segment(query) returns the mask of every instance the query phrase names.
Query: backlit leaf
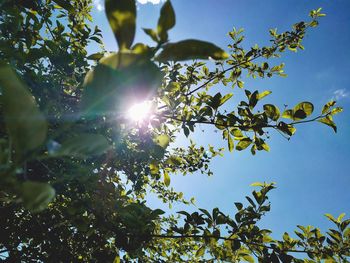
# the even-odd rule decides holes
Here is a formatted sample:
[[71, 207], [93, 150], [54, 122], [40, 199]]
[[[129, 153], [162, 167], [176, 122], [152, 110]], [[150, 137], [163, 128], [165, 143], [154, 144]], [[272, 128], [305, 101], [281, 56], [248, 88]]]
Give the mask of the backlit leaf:
[[108, 20], [113, 32], [116, 39], [121, 50], [130, 48], [133, 42], [135, 33], [136, 23], [136, 7], [135, 0], [105, 0], [105, 9]]
[[282, 115], [283, 118], [293, 119], [293, 110], [285, 110]]
[[230, 152], [232, 152], [234, 148], [234, 143], [232, 138], [229, 133], [227, 134], [228, 138], [228, 148]]
[[13, 144], [16, 154], [17, 159], [24, 155], [28, 152], [34, 150], [43, 144], [46, 140], [47, 128], [47, 123], [43, 114], [39, 110], [33, 98], [25, 84], [20, 80], [15, 72], [7, 65], [2, 64], [0, 67], [0, 86], [3, 94], [0, 97], [6, 127]]
[[266, 114], [268, 118], [273, 119], [271, 120], [277, 121], [279, 119], [280, 115], [280, 110], [275, 105], [269, 104], [265, 104], [263, 107]]
[[202, 257], [204, 255], [206, 248], [205, 246], [201, 246], [196, 253], [196, 257]]
[[252, 142], [250, 138], [244, 138], [240, 140], [236, 146], [236, 149], [239, 151], [246, 149]]
[[170, 0], [167, 0], [162, 7], [160, 12], [160, 16], [158, 22], [157, 30], [161, 41], [167, 41], [168, 36], [167, 33], [168, 30], [174, 27], [175, 23], [176, 23], [175, 14], [171, 3]]
[[[301, 102], [295, 106], [293, 110], [294, 114], [293, 115], [293, 119], [296, 120], [303, 119], [312, 114], [314, 107], [312, 103], [308, 102]], [[302, 113], [303, 112], [305, 113]]]
[[328, 126], [329, 126], [336, 132], [337, 132], [337, 128], [335, 122], [334, 124], [333, 119], [331, 115], [327, 115], [327, 116], [318, 120], [317, 121], [327, 125]]
[[62, 142], [61, 146], [58, 151], [53, 154], [53, 156], [72, 156], [77, 157], [86, 158], [97, 155], [100, 155], [106, 152], [110, 148], [110, 144], [107, 139], [103, 136], [99, 134], [79, 134]]
[[259, 100], [267, 96], [273, 92], [267, 90], [267, 91], [262, 92], [258, 94], [258, 100]]
[[150, 36], [153, 41], [158, 42], [158, 38], [157, 33], [155, 30], [146, 28], [143, 28], [143, 31], [149, 36]]
[[332, 115], [338, 114], [339, 113], [343, 111], [343, 108], [339, 107], [335, 107], [337, 108], [332, 109], [330, 113]]
[[336, 102], [332, 100], [330, 101], [326, 104], [324, 105], [322, 110], [322, 114], [326, 114], [332, 106], [333, 106], [337, 103]]
[[164, 135], [160, 135], [155, 138], [155, 143], [163, 148], [165, 148], [169, 145], [170, 141], [170, 139], [168, 135], [162, 134]]
[[168, 173], [166, 172], [164, 172], [164, 184], [167, 186], [171, 185], [170, 184], [170, 177]]

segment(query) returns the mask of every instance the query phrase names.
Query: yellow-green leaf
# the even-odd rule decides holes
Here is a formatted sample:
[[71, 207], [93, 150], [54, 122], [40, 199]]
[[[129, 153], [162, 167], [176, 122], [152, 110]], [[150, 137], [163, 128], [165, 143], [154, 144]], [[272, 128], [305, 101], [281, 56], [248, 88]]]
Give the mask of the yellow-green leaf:
[[293, 110], [285, 110], [282, 115], [283, 118], [293, 119]]
[[336, 102], [332, 100], [330, 101], [326, 104], [324, 105], [322, 110], [322, 114], [326, 114], [332, 106], [333, 106], [337, 103]]
[[278, 120], [280, 116], [280, 112], [279, 108], [274, 105], [270, 104], [265, 104], [263, 107], [266, 114], [268, 118], [272, 119], [272, 120], [276, 121]]
[[261, 146], [265, 151], [269, 152], [270, 150], [270, 148], [268, 144], [264, 142]]
[[234, 143], [232, 138], [229, 133], [227, 133], [228, 139], [228, 148], [230, 152], [232, 152], [234, 148]]
[[164, 184], [167, 186], [171, 185], [170, 184], [170, 177], [168, 173], [169, 172], [164, 171]]
[[254, 258], [250, 255], [245, 255], [241, 258], [245, 259], [243, 260], [250, 263], [254, 263]]
[[251, 184], [250, 185], [250, 186], [257, 187], [261, 187], [265, 186], [265, 183], [259, 182], [255, 182]]
[[121, 262], [120, 257], [121, 256], [117, 255], [114, 260], [113, 263], [120, 263]]
[[338, 223], [342, 223], [341, 222], [345, 215], [345, 213], [342, 213], [338, 216], [337, 221]]
[[262, 92], [258, 94], [257, 99], [259, 100], [267, 96], [273, 92], [267, 90], [267, 91]]
[[343, 108], [339, 107], [335, 107], [337, 108], [332, 109], [330, 113], [332, 115], [338, 114], [339, 113], [343, 111]]
[[230, 130], [230, 132], [234, 137], [237, 141], [237, 139], [242, 139], [244, 136], [241, 130], [237, 128], [234, 128]]
[[333, 119], [331, 115], [327, 115], [327, 116], [318, 120], [317, 121], [327, 125], [328, 126], [329, 126], [335, 131], [333, 132], [337, 132], [337, 128], [335, 122], [334, 124]]
[[157, 144], [163, 148], [165, 148], [169, 145], [170, 141], [170, 137], [168, 135], [162, 134], [164, 135], [160, 135], [155, 138], [155, 140], [156, 144]]
[[201, 246], [196, 253], [196, 257], [201, 257], [204, 255], [206, 248], [205, 250], [205, 246]]
[[[293, 117], [294, 120], [303, 119], [306, 117], [312, 114], [314, 107], [312, 103], [308, 102], [301, 102], [294, 107], [293, 112], [294, 112]], [[301, 112], [301, 111], [305, 113], [305, 117], [304, 118], [303, 114], [301, 115], [297, 115], [297, 112]]]
[[247, 148], [252, 142], [250, 138], [244, 138], [240, 140], [236, 146], [236, 149], [239, 151], [241, 151]]

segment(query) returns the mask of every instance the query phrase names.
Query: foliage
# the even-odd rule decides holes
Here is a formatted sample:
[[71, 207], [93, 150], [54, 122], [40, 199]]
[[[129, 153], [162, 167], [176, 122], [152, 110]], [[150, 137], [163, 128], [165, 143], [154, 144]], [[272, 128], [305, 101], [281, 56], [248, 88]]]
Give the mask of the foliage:
[[[295, 239], [285, 232], [281, 240], [272, 239], [270, 230], [260, 228], [258, 222], [269, 209], [268, 194], [275, 186], [268, 183], [254, 183], [257, 188], [247, 200], [248, 204], [235, 203], [237, 210], [235, 216], [226, 215], [217, 208], [210, 212], [202, 208], [192, 214], [182, 210], [176, 215], [165, 215], [163, 210], [146, 207], [147, 192], [153, 192], [165, 203], [181, 202], [189, 204], [184, 195], [171, 188], [171, 176], [176, 173], [184, 174], [198, 172], [210, 175], [209, 163], [216, 155], [222, 155], [223, 149], [207, 148], [192, 143], [187, 147], [171, 147], [180, 130], [187, 136], [197, 129], [198, 124], [208, 124], [220, 131], [229, 151], [250, 149], [252, 155], [261, 150], [270, 151], [267, 142], [269, 129], [276, 130], [288, 138], [294, 135], [298, 124], [317, 121], [336, 129], [332, 116], [342, 111], [333, 101], [327, 103], [319, 115], [313, 116], [314, 107], [311, 102], [302, 102], [290, 109], [281, 110], [274, 104], [257, 104], [272, 91], [251, 91], [245, 89], [241, 76], [245, 73], [254, 78], [285, 76], [282, 64], [273, 65], [270, 60], [289, 50], [303, 49], [302, 43], [306, 30], [318, 25], [318, 18], [322, 16], [321, 9], [311, 11], [309, 22], [297, 22], [290, 31], [280, 33], [270, 29], [271, 45], [245, 50], [241, 44], [244, 40], [243, 31], [235, 29], [229, 33], [232, 40], [228, 53], [214, 44], [199, 40], [190, 39], [172, 43], [168, 41], [168, 32], [176, 23], [175, 13], [170, 1], [164, 2], [156, 29], [143, 29], [155, 43], [154, 47], [139, 43], [133, 44], [136, 24], [136, 9], [134, 0], [106, 1], [106, 14], [119, 47], [118, 52], [100, 52], [87, 56], [87, 48], [90, 43], [102, 44], [101, 31], [96, 27], [92, 31], [91, 0], [51, 0], [37, 1], [7, 0], [1, 3], [0, 20], [0, 55], [0, 121], [0, 189], [1, 205], [0, 256], [4, 262], [113, 262], [127, 261], [176, 262], [253, 261], [257, 259], [261, 262], [318, 262], [323, 259], [327, 262], [346, 262], [350, 255], [350, 220], [326, 215], [336, 226], [323, 235], [318, 228], [298, 226]], [[142, 99], [150, 100], [154, 111], [151, 118], [133, 124], [126, 116], [127, 106]], [[230, 102], [233, 92], [213, 94], [212, 87], [218, 84], [243, 89], [246, 97], [234, 109]], [[216, 62], [211, 64], [204, 62], [208, 57]]]

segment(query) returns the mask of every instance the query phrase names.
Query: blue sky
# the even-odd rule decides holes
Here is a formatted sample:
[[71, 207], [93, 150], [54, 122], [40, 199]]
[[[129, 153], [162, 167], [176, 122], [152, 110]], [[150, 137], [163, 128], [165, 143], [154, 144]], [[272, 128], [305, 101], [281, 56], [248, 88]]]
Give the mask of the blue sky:
[[[278, 188], [271, 193], [272, 211], [262, 220], [262, 225], [273, 230], [278, 237], [285, 231], [292, 231], [297, 224], [318, 226], [324, 229], [331, 226], [323, 215], [330, 212], [336, 216], [344, 211], [350, 217], [350, 175], [348, 171], [350, 166], [350, 112], [350, 48], [350, 1], [346, 0], [323, 1], [319, 0], [286, 0], [282, 1], [274, 0], [265, 1], [257, 0], [210, 0], [172, 0], [176, 12], [177, 24], [170, 34], [171, 41], [189, 38], [194, 38], [211, 41], [224, 48], [230, 43], [227, 34], [233, 27], [245, 29], [246, 48], [257, 43], [261, 45], [267, 44], [269, 39], [268, 29], [277, 28], [279, 32], [289, 29], [293, 23], [307, 19], [308, 12], [312, 9], [322, 7], [327, 16], [321, 19], [320, 27], [309, 31], [304, 42], [305, 51], [285, 54], [281, 60], [286, 63], [285, 70], [289, 77], [246, 81], [246, 88], [253, 90], [272, 90], [273, 92], [265, 102], [272, 102], [283, 108], [283, 103], [292, 106], [301, 101], [312, 101], [315, 105], [315, 112], [320, 112], [323, 105], [332, 98], [337, 100], [339, 105], [344, 107], [344, 112], [335, 118], [339, 131], [335, 135], [330, 128], [318, 123], [298, 126], [297, 134], [289, 141], [274, 132], [269, 142], [271, 149], [270, 153], [260, 152], [255, 156], [251, 156], [250, 151], [226, 153], [224, 157], [215, 159], [211, 166], [215, 176], [209, 178], [198, 174], [185, 176], [177, 175], [172, 176], [172, 186], [185, 193], [187, 197], [196, 197], [198, 207], [202, 207], [210, 210], [215, 207], [219, 207], [224, 211], [231, 214], [235, 211], [233, 203], [237, 201], [244, 201], [244, 196], [250, 193], [252, 189], [249, 185], [256, 181], [276, 182]], [[144, 0], [138, 4], [138, 28], [136, 41], [150, 43], [148, 37], [139, 29], [143, 27], [155, 29], [161, 4], [156, 0], [154, 5]], [[115, 50], [117, 46], [107, 23], [100, 1], [95, 0], [95, 8], [92, 16], [103, 31], [106, 49], [110, 51]], [[209, 130], [205, 133], [191, 136], [199, 144], [227, 145], [221, 139], [220, 135]], [[150, 204], [155, 207], [161, 204], [153, 200]], [[243, 91], [235, 90], [238, 98]], [[174, 211], [184, 208], [175, 206]], [[180, 138], [180, 143], [184, 143], [184, 139]], [[231, 101], [234, 106], [236, 100]]]

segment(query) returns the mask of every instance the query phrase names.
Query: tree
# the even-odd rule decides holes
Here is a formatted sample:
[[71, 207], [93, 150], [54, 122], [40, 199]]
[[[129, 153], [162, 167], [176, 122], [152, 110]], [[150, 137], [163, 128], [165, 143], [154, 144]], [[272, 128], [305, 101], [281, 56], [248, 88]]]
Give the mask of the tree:
[[[284, 76], [283, 65], [269, 65], [269, 59], [280, 56], [284, 51], [301, 49], [306, 30], [318, 25], [318, 19], [323, 16], [320, 9], [310, 11], [310, 21], [296, 23], [289, 32], [280, 33], [270, 29], [271, 45], [244, 50], [240, 44], [244, 39], [243, 30], [234, 30], [229, 33], [232, 40], [228, 53], [211, 43], [191, 39], [169, 44], [168, 31], [175, 26], [175, 14], [170, 1], [166, 1], [162, 8], [156, 29], [143, 29], [155, 43], [154, 48], [141, 43], [133, 44], [136, 22], [136, 6], [133, 0], [106, 0], [106, 13], [119, 47], [118, 52], [101, 52], [87, 56], [87, 48], [90, 42], [102, 43], [99, 27], [91, 28], [91, 1], [67, 0], [26, 1], [8, 0], [1, 4], [0, 71], [0, 101], [1, 125], [0, 158], [1, 206], [0, 255], [3, 262], [127, 262], [135, 260], [149, 262], [210, 262], [219, 261], [302, 262], [346, 262], [350, 255], [350, 219], [344, 220], [344, 213], [337, 218], [326, 214], [336, 227], [323, 235], [318, 228], [298, 226], [297, 240], [286, 233], [281, 241], [272, 239], [269, 230], [260, 228], [257, 223], [270, 208], [268, 193], [275, 187], [273, 183], [253, 183], [257, 188], [247, 200], [248, 204], [235, 203], [238, 212], [233, 216], [224, 214], [217, 207], [210, 212], [204, 209], [191, 213], [182, 210], [176, 215], [164, 215], [164, 210], [147, 208], [145, 201], [149, 191], [156, 193], [160, 199], [169, 204], [176, 202], [191, 203], [170, 187], [170, 174], [200, 172], [211, 175], [209, 165], [212, 158], [223, 153], [223, 149], [205, 148], [192, 142], [188, 148], [173, 148], [171, 145], [181, 131], [187, 136], [201, 123], [213, 126], [221, 133], [229, 151], [250, 149], [252, 154], [262, 150], [268, 151], [268, 130], [275, 129], [288, 138], [294, 135], [297, 125], [314, 121], [318, 121], [336, 129], [332, 116], [342, 111], [333, 101], [327, 102], [319, 115], [313, 117], [314, 105], [310, 102], [302, 102], [290, 109], [280, 110], [277, 105], [259, 103], [270, 91], [248, 91], [240, 77], [244, 71], [253, 77]], [[153, 116], [132, 123], [126, 113], [128, 104], [146, 98]], [[226, 106], [233, 94], [212, 93], [210, 88], [216, 84], [230, 85], [234, 89], [244, 89], [247, 99], [240, 102], [235, 110]], [[216, 63], [205, 62], [210, 56]], [[187, 65], [182, 61], [195, 60]]]

